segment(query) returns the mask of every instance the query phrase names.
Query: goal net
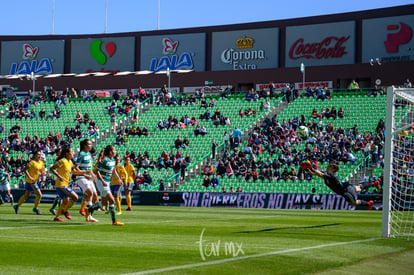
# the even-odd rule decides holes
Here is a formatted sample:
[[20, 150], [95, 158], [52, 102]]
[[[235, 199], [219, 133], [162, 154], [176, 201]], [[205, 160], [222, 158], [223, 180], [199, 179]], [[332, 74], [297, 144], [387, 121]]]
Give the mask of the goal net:
[[414, 89], [389, 87], [387, 91], [387, 107], [385, 148], [384, 171], [383, 204], [383, 220], [382, 233], [383, 237], [402, 237], [410, 239], [414, 239], [414, 143]]

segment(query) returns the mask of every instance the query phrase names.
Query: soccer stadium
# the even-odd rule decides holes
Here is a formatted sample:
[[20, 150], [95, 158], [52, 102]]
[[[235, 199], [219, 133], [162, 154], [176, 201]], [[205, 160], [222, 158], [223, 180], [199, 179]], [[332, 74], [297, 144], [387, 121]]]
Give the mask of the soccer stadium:
[[305, 274], [309, 273], [324, 274], [411, 274], [414, 254], [414, 91], [412, 81], [414, 77], [414, 4], [389, 8], [320, 16], [230, 25], [124, 33], [79, 35], [0, 36], [0, 93], [0, 199], [0, 261], [2, 274]]

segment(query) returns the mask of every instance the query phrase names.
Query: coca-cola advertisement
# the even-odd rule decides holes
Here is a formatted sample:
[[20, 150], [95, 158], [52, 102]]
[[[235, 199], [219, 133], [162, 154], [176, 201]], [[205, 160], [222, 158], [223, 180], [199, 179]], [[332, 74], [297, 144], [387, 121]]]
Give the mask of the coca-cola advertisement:
[[300, 26], [286, 27], [286, 67], [299, 67], [302, 62], [307, 66], [312, 66], [344, 64], [351, 64], [355, 63], [355, 22], [346, 22]]

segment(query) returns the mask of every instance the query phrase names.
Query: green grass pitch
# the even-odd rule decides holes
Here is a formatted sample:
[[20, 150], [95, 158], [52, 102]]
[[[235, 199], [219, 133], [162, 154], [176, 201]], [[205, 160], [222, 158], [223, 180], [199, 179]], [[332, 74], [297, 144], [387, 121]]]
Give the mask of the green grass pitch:
[[74, 220], [63, 223], [54, 222], [46, 204], [39, 205], [44, 215], [38, 216], [31, 212], [32, 204], [24, 204], [20, 209], [20, 214], [16, 215], [10, 205], [0, 205], [0, 274], [306, 274], [311, 273], [334, 274], [412, 274], [412, 260], [414, 256], [414, 241], [403, 239], [381, 239], [381, 211], [337, 211], [201, 208], [166, 207], [158, 206], [135, 206], [132, 212], [124, 212], [119, 218], [126, 226], [117, 227], [111, 226], [110, 217], [102, 212], [95, 213], [99, 223], [86, 223], [78, 213], [79, 205], [75, 205], [71, 212]]

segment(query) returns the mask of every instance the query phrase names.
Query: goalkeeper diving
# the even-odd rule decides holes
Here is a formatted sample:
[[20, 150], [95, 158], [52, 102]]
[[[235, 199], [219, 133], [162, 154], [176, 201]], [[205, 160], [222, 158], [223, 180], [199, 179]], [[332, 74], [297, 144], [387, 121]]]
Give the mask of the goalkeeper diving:
[[302, 169], [311, 175], [315, 175], [324, 179], [324, 183], [334, 192], [344, 197], [346, 201], [350, 204], [354, 206], [367, 206], [368, 211], [372, 209], [373, 202], [372, 200], [368, 201], [358, 199], [357, 193], [372, 186], [376, 187], [378, 190], [378, 182], [368, 182], [359, 184], [355, 186], [346, 181], [345, 182], [341, 182], [336, 174], [339, 169], [338, 163], [334, 162], [330, 162], [326, 170], [327, 171], [322, 171], [314, 169], [311, 165], [309, 161], [305, 161], [301, 163]]

